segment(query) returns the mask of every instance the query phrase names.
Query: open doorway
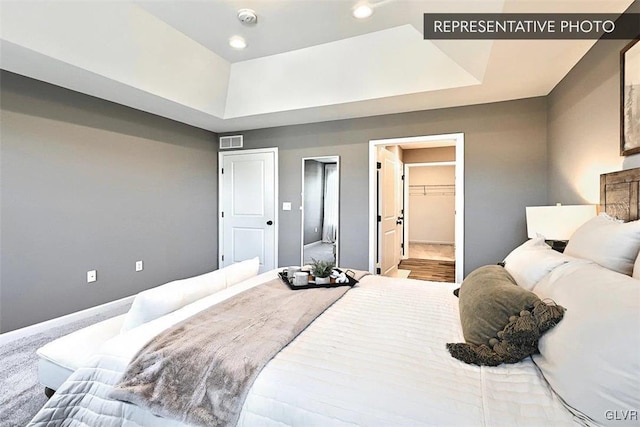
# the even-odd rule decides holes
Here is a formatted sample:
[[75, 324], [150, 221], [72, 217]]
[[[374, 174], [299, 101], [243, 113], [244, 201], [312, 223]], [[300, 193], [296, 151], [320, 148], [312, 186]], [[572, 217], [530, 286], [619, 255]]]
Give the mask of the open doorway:
[[464, 134], [446, 134], [370, 141], [370, 261], [370, 271], [379, 274], [428, 280], [461, 282], [463, 277], [464, 209]]
[[454, 160], [448, 161], [409, 163], [404, 164], [404, 232], [405, 236], [404, 255], [399, 267], [402, 270], [411, 272], [409, 277], [418, 279], [451, 282], [455, 279], [455, 147], [444, 147], [442, 148], [427, 148], [409, 152], [413, 154], [420, 154], [423, 159], [436, 158], [449, 158]]

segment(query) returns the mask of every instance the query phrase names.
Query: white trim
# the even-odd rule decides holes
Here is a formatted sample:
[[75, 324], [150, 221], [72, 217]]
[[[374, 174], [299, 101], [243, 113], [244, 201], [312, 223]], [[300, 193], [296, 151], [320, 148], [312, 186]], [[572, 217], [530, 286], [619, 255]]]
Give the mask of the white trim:
[[223, 238], [224, 222], [222, 215], [224, 207], [222, 203], [223, 197], [223, 182], [222, 171], [224, 162], [223, 160], [224, 156], [243, 154], [274, 153], [274, 208], [275, 222], [274, 257], [274, 268], [279, 267], [278, 257], [279, 251], [279, 164], [278, 147], [271, 148], [251, 149], [219, 152], [218, 159], [218, 241], [218, 268], [220, 268], [224, 242]]
[[[460, 284], [464, 275], [464, 133], [445, 134], [400, 138], [395, 138], [369, 141], [369, 271], [374, 273], [377, 262], [375, 245], [376, 229], [376, 206], [377, 202], [376, 191], [376, 147], [382, 145], [395, 145], [417, 143], [433, 143], [433, 147], [444, 146], [455, 146], [456, 154], [456, 159], [455, 163], [456, 171], [455, 185], [456, 189], [455, 203], [456, 207], [455, 230], [455, 251], [456, 265], [455, 280]], [[443, 143], [443, 140], [456, 141], [451, 143]]]
[[337, 164], [338, 182], [337, 196], [338, 198], [338, 223], [336, 229], [337, 240], [335, 244], [336, 252], [335, 251], [336, 266], [339, 265], [340, 230], [340, 177], [341, 173], [340, 168], [340, 156], [336, 155], [304, 157], [301, 160], [301, 204], [300, 208], [301, 216], [301, 232], [300, 265], [304, 265], [304, 249], [308, 247], [322, 242], [322, 240], [305, 245], [303, 244], [304, 240], [304, 171], [305, 160], [324, 160], [335, 159], [335, 163]]
[[43, 332], [52, 328], [62, 326], [77, 321], [94, 316], [103, 312], [123, 306], [132, 302], [136, 294], [127, 297], [113, 301], [72, 313], [42, 322], [15, 330], [0, 334], [0, 345], [1, 345], [39, 333]]
[[274, 187], [275, 192], [274, 196], [274, 200], [275, 208], [274, 212], [275, 216], [275, 232], [274, 252], [274, 262], [275, 268], [279, 267], [279, 211], [280, 204], [279, 201], [279, 156], [278, 147], [274, 147], [270, 149], [274, 152], [274, 180], [275, 178]]
[[459, 140], [459, 136], [463, 136], [463, 133], [455, 133], [453, 134], [443, 134], [422, 136], [393, 138], [376, 140], [370, 140], [370, 143], [374, 143], [376, 145], [400, 145], [417, 143], [421, 143], [425, 145], [425, 148], [429, 148], [451, 146], [455, 146]]
[[459, 133], [456, 138], [456, 142], [455, 189], [456, 189], [455, 202], [456, 215], [455, 222], [455, 258], [456, 262], [455, 273], [455, 278], [457, 283], [461, 283], [464, 277], [464, 250], [465, 214], [464, 210], [465, 204], [464, 191], [465, 175], [464, 142], [464, 133]]
[[[403, 227], [404, 233], [404, 242], [412, 243], [409, 238], [410, 220], [410, 200], [409, 193], [410, 169], [416, 167], [432, 167], [453, 166], [457, 165], [455, 161], [443, 161], [441, 162], [406, 163], [405, 163], [403, 172], [405, 176], [403, 188], [404, 188], [404, 199], [405, 203], [404, 210], [404, 222], [405, 226]], [[413, 242], [440, 244], [455, 244], [455, 242], [446, 243], [444, 242], [418, 241]], [[403, 259], [409, 259], [408, 250], [404, 251]]]

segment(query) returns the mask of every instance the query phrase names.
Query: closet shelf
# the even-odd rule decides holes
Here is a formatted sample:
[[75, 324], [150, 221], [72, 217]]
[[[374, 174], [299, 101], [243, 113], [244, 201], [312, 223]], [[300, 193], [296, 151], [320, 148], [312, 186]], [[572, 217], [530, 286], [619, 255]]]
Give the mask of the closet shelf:
[[441, 196], [451, 196], [455, 195], [455, 184], [449, 184], [447, 185], [409, 185], [409, 195], [434, 196], [438, 195]]

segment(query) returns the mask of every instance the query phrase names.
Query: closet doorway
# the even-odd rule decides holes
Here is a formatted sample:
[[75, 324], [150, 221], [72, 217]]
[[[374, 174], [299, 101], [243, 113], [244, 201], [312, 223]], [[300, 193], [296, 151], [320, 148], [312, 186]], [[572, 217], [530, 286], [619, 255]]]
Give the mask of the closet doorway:
[[[403, 276], [408, 274], [410, 278], [461, 283], [464, 271], [464, 134], [458, 133], [378, 140], [370, 140], [369, 159], [370, 229], [369, 270], [377, 274]], [[385, 227], [386, 216], [397, 225], [395, 233], [391, 233], [391, 226]], [[387, 206], [389, 200], [396, 200], [397, 213], [393, 216], [395, 208]], [[385, 172], [385, 164], [397, 164], [397, 168], [387, 167]], [[397, 200], [392, 194], [398, 187]], [[398, 264], [388, 261], [394, 258], [398, 260]], [[398, 170], [397, 174], [390, 173], [393, 169]], [[390, 155], [394, 162], [387, 161]], [[446, 215], [432, 216], [433, 213]], [[402, 256], [395, 258], [397, 252]]]
[[455, 257], [455, 161], [446, 161], [442, 162], [416, 163], [404, 163], [404, 233], [405, 249], [400, 268], [413, 272], [413, 278], [423, 278], [429, 280], [445, 281], [450, 282], [454, 280]]

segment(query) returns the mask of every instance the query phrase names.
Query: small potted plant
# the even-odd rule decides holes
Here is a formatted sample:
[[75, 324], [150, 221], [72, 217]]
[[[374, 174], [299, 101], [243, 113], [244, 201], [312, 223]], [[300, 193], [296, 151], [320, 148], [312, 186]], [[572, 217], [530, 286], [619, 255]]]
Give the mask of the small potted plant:
[[326, 284], [330, 283], [330, 276], [334, 267], [335, 266], [333, 262], [318, 260], [313, 259], [311, 266], [311, 272], [315, 278], [315, 284]]

